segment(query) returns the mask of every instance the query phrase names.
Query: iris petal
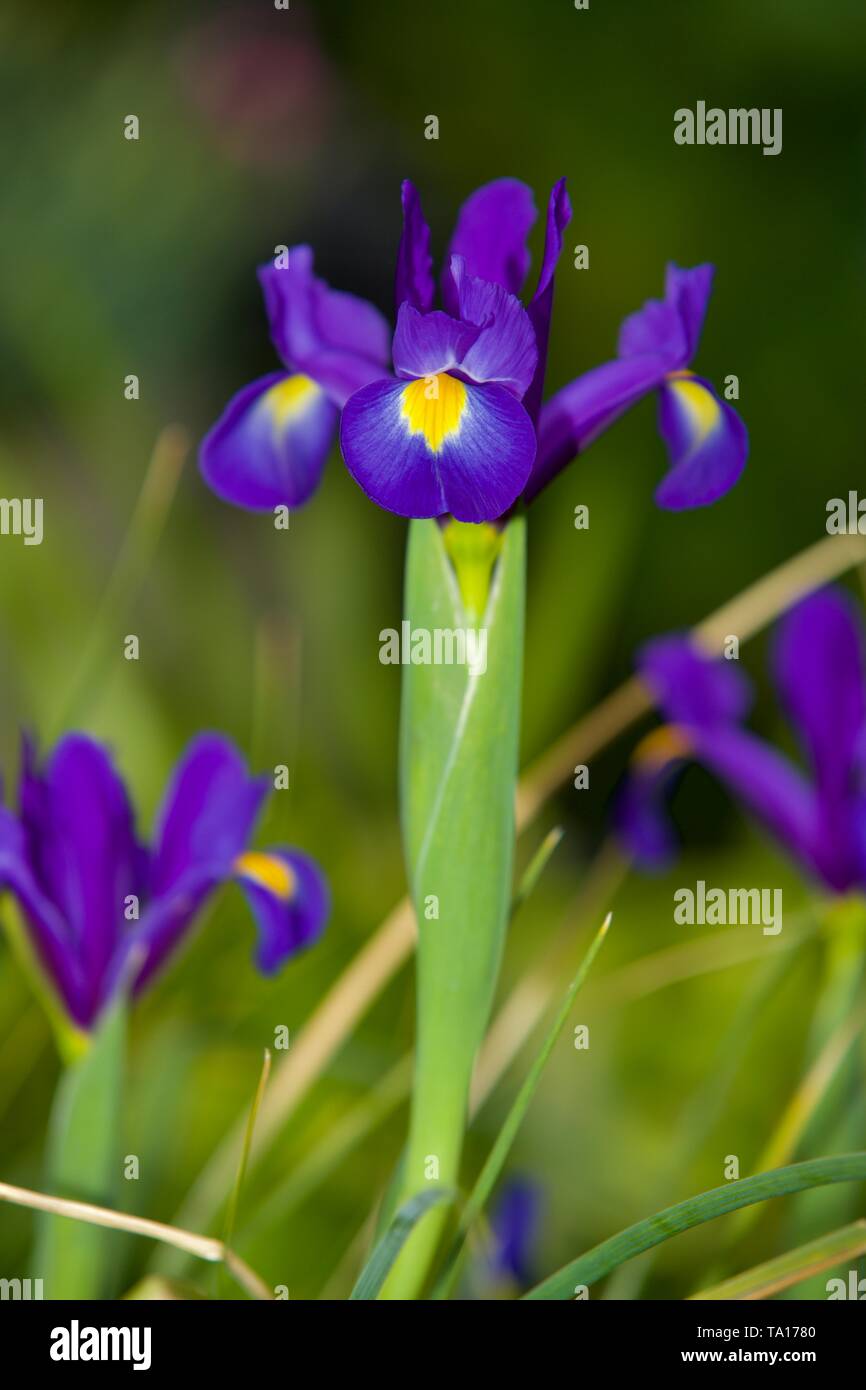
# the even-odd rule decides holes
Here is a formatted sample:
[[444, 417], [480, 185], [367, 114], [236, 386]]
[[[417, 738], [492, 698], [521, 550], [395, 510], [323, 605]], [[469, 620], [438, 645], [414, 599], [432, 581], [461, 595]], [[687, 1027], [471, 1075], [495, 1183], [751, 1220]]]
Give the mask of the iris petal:
[[687, 366], [695, 353], [712, 285], [714, 268], [707, 263], [687, 270], [672, 264], [667, 267], [664, 300], [647, 300], [642, 308], [626, 318], [621, 327], [617, 355], [625, 357], [647, 354], [660, 354], [665, 360], [670, 371]]
[[528, 308], [528, 313], [535, 333], [537, 350], [537, 363], [533, 380], [525, 398], [525, 405], [533, 420], [537, 420], [542, 400], [553, 299], [555, 270], [561, 253], [565, 228], [571, 219], [572, 211], [564, 178], [552, 188], [549, 200], [543, 259], [537, 287]]
[[41, 887], [34, 874], [25, 828], [8, 809], [0, 807], [0, 887], [15, 896], [25, 916], [38, 957], [74, 1021], [85, 1028], [92, 1020], [98, 1000], [98, 992], [85, 977], [76, 944], [56, 905]]
[[680, 510], [710, 504], [726, 493], [737, 481], [745, 466], [748, 453], [748, 436], [745, 426], [736, 411], [716, 394], [710, 383], [687, 371], [667, 375], [660, 392], [659, 429], [668, 449], [673, 466], [656, 491], [657, 505], [670, 510]]
[[424, 313], [431, 308], [435, 293], [430, 246], [430, 230], [424, 217], [418, 193], [411, 181], [405, 180], [402, 185], [401, 194], [403, 214], [403, 228], [398, 252], [395, 282], [395, 304], [398, 312], [403, 302], [407, 302]]
[[444, 375], [418, 382], [383, 380], [353, 395], [342, 413], [341, 446], [348, 469], [367, 495], [379, 505], [404, 517], [430, 517], [451, 513], [459, 520], [477, 522], [493, 520], [507, 510], [522, 492], [531, 468], [535, 450], [535, 433], [526, 411], [505, 388], [494, 385], [475, 385]]
[[270, 510], [279, 505], [298, 507], [308, 500], [317, 487], [336, 432], [338, 408], [315, 382], [305, 375], [273, 373], [244, 388], [234, 397], [201, 444], [200, 469], [209, 486], [223, 499], [250, 510]]
[[313, 943], [324, 929], [330, 910], [330, 896], [326, 879], [316, 863], [308, 856], [294, 849], [277, 848], [266, 851], [246, 853], [236, 863], [236, 877], [250, 904], [259, 928], [258, 968], [265, 974], [272, 974], [291, 956]]
[[534, 329], [528, 314], [518, 299], [500, 286], [468, 275], [462, 258], [455, 256], [452, 260], [452, 272], [458, 295], [458, 304], [461, 321], [480, 326], [480, 332], [463, 350], [457, 364], [463, 374], [480, 383], [494, 383], [504, 386], [519, 398], [523, 396], [532, 381], [538, 358]]
[[638, 653], [637, 666], [641, 676], [649, 686], [656, 701], [668, 719], [676, 724], [711, 729], [715, 724], [740, 720], [747, 712], [751, 702], [751, 692], [748, 680], [733, 663], [712, 658], [700, 650], [688, 636], [668, 635], [646, 643]]
[[429, 377], [455, 368], [462, 362], [464, 355], [483, 331], [479, 326], [462, 322], [439, 310], [424, 314], [407, 303], [403, 303], [399, 309], [393, 345], [394, 367], [397, 375], [412, 378]]
[[272, 262], [258, 269], [274, 345], [288, 368], [308, 376], [325, 390], [336, 404], [341, 406], [351, 393], [380, 376], [389, 359], [390, 331], [386, 320], [373, 305], [351, 294], [336, 291], [314, 276], [312, 252], [306, 245], [290, 249], [287, 266], [277, 268]]
[[666, 367], [663, 357], [648, 355], [611, 361], [585, 373], [555, 394], [542, 407], [540, 415], [538, 455], [527, 493], [527, 500], [531, 500], [574, 458], [583, 451], [620, 416], [664, 379]]
[[132, 815], [126, 792], [104, 747], [82, 734], [70, 734], [59, 741], [42, 773], [33, 766], [32, 750], [26, 748], [21, 790], [21, 820], [31, 848], [30, 859], [36, 881], [65, 923], [70, 946], [77, 956], [85, 988], [87, 1008], [93, 1013], [99, 1006], [106, 974], [119, 940], [125, 897], [142, 892], [143, 853], [135, 838]]
[[529, 268], [529, 254], [525, 241], [537, 215], [531, 188], [514, 178], [501, 178], [477, 189], [462, 206], [446, 259], [442, 280], [443, 303], [450, 314], [457, 314], [457, 291], [451, 272], [451, 256], [463, 256], [468, 274], [501, 286], [513, 294], [519, 294]]
[[802, 737], [824, 800], [836, 803], [845, 801], [862, 779], [866, 722], [866, 680], [862, 628], [846, 595], [830, 589], [809, 596], [789, 612], [781, 622], [774, 652], [775, 675], [786, 710]]

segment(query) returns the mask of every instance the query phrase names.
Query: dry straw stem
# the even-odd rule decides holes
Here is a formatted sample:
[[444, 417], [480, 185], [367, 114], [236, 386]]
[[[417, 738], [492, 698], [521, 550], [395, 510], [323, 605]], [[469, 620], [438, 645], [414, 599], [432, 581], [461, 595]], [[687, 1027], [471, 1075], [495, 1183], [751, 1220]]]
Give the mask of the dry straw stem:
[[[290, 1053], [276, 1067], [270, 1088], [262, 1105], [252, 1151], [253, 1160], [273, 1142], [284, 1123], [374, 1001], [412, 953], [415, 936], [414, 916], [408, 899], [401, 900], [344, 971], [313, 1012]], [[735, 634], [742, 641], [756, 634], [802, 597], [866, 560], [866, 538], [855, 536], [828, 536], [761, 578], [692, 629], [696, 640], [709, 651], [719, 651], [726, 635]], [[519, 834], [532, 824], [550, 798], [559, 791], [575, 765], [594, 756], [653, 707], [649, 690], [636, 676], [628, 679], [557, 741], [521, 778], [516, 797], [516, 827]], [[241, 1121], [218, 1148], [194, 1185], [179, 1215], [197, 1226], [209, 1223], [231, 1179], [244, 1129]]]
[[0, 1199], [17, 1205], [100, 1226], [150, 1238], [175, 1247], [209, 1262], [224, 1264], [243, 1288], [256, 1300], [273, 1301], [273, 1294], [261, 1278], [234, 1252], [221, 1241], [149, 1219], [74, 1200], [61, 1198], [0, 1182]]

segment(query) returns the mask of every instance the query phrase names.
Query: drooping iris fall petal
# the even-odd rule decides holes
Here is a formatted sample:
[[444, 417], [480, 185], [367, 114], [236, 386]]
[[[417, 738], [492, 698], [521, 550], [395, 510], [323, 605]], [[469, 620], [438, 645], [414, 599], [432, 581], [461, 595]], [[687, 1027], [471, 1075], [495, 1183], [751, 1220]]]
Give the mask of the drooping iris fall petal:
[[273, 373], [246, 387], [231, 400], [223, 414], [204, 439], [201, 448], [201, 470], [209, 486], [220, 498], [251, 510], [269, 510], [281, 505], [297, 508], [307, 502], [317, 488], [334, 438], [339, 412], [338, 407], [311, 378], [300, 374]]
[[432, 517], [450, 513], [460, 521], [481, 522], [497, 518], [513, 504], [526, 485], [535, 451], [535, 434], [528, 415], [511, 392], [500, 386], [468, 384], [444, 372], [425, 380], [378, 382], [353, 395], [342, 413], [341, 444], [347, 467], [367, 495], [383, 508], [407, 517]]
[[251, 510], [270, 510], [279, 505], [299, 507], [315, 492], [334, 439], [340, 407], [353, 391], [383, 375], [389, 359], [388, 323], [375, 307], [353, 295], [335, 291], [314, 275], [312, 251], [305, 245], [290, 249], [286, 265], [269, 263], [258, 270], [273, 342], [286, 368], [255, 381], [235, 395], [203, 441], [200, 453], [200, 468], [207, 483], [222, 499]]
[[666, 375], [659, 392], [659, 430], [668, 450], [672, 467], [657, 488], [655, 496], [659, 506], [669, 510], [680, 510], [712, 504], [734, 487], [745, 466], [748, 452], [748, 436], [743, 422], [733, 407], [719, 397], [709, 382], [686, 370]]

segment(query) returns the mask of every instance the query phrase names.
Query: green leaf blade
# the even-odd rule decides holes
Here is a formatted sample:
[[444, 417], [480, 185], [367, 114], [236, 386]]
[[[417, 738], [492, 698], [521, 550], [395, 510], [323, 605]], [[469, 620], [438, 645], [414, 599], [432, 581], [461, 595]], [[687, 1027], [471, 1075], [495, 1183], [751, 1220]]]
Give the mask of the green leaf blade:
[[360, 1275], [350, 1295], [350, 1301], [370, 1301], [376, 1299], [394, 1263], [417, 1222], [434, 1207], [454, 1200], [454, 1194], [450, 1189], [438, 1187], [417, 1194], [401, 1206], [381, 1240], [375, 1248]]
[[735, 1181], [683, 1201], [635, 1224], [600, 1244], [562, 1268], [523, 1296], [528, 1300], [561, 1300], [573, 1298], [576, 1286], [591, 1286], [626, 1261], [684, 1231], [746, 1206], [769, 1199], [835, 1183], [866, 1180], [866, 1151], [807, 1161]]
[[[110, 1206], [118, 1189], [122, 1160], [119, 1130], [126, 1033], [126, 1005], [121, 998], [106, 1013], [82, 1058], [68, 1067], [60, 1079], [52, 1113], [49, 1135], [47, 1173], [49, 1191], [57, 1195]], [[108, 1270], [110, 1231], [69, 1218], [51, 1215], [39, 1217], [33, 1274], [42, 1279], [47, 1299], [98, 1299], [108, 1296]]]

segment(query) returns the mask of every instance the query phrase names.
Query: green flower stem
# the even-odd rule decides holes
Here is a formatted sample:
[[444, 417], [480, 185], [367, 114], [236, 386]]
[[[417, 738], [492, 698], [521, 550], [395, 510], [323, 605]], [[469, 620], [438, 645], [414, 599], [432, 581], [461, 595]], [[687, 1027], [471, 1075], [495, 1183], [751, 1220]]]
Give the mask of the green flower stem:
[[[434, 520], [410, 524], [405, 611], [412, 632], [442, 633], [474, 630], [485, 643], [483, 664], [421, 662], [405, 665], [401, 729], [401, 813], [410, 889], [418, 923], [416, 1060], [409, 1138], [399, 1202], [435, 1185], [457, 1187], [472, 1068], [489, 1017], [511, 900], [525, 585], [525, 520], [517, 515], [498, 539], [486, 589], [479, 582], [478, 542], [489, 538], [448, 535]], [[386, 1298], [413, 1298], [421, 1295], [449, 1213], [441, 1204], [423, 1216], [407, 1241], [381, 1294]]]

